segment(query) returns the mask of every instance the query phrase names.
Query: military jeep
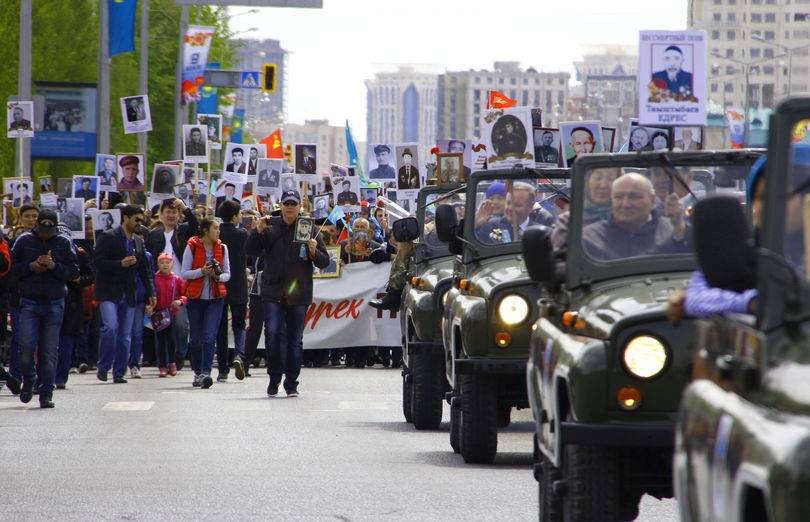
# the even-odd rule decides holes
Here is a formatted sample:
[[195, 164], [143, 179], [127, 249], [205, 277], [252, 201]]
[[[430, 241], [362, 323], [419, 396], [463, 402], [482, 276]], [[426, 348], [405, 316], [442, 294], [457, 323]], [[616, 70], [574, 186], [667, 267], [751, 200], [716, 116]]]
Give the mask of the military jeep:
[[[806, 132], [810, 123], [810, 97], [782, 101], [771, 117], [767, 160], [764, 173], [764, 195], [759, 248], [751, 250], [757, 266], [752, 283], [756, 286], [758, 295], [754, 314], [730, 314], [700, 321], [694, 356], [694, 380], [684, 392], [677, 429], [674, 463], [674, 485], [683, 521], [807, 521], [810, 517], [810, 333], [807, 328], [810, 315], [810, 150]], [[751, 231], [726, 229], [717, 232], [731, 235], [738, 242], [747, 242]], [[741, 269], [739, 258], [724, 258], [722, 269], [736, 273]], [[715, 282], [718, 278], [709, 265], [705, 278], [715, 287], [724, 288]]]
[[669, 292], [684, 288], [696, 263], [691, 249], [690, 208], [706, 194], [693, 189], [694, 172], [710, 171], [719, 190], [737, 191], [758, 154], [748, 151], [679, 153], [596, 154], [578, 158], [572, 170], [572, 195], [570, 215], [562, 215], [553, 231], [538, 226], [523, 236], [524, 256], [531, 278], [539, 282], [544, 296], [538, 301], [538, 319], [532, 327], [531, 350], [526, 370], [528, 395], [536, 425], [535, 477], [539, 483], [539, 520], [590, 520], [598, 512], [600, 520], [632, 520], [637, 516], [639, 499], [645, 492], [659, 498], [672, 496], [671, 461], [675, 424], [681, 393], [689, 378], [694, 325], [690, 320], [673, 326], [664, 315]]
[[464, 187], [434, 187], [423, 187], [418, 196], [417, 219], [421, 236], [416, 245], [410, 280], [403, 291], [400, 319], [403, 336], [403, 412], [406, 420], [413, 423], [416, 429], [436, 429], [440, 426], [445, 393], [449, 389], [445, 376], [444, 354], [442, 349], [441, 324], [442, 296], [450, 289], [453, 273], [453, 255], [449, 252], [447, 244], [439, 241], [435, 228], [435, 202], [452, 205], [462, 218], [464, 209]]
[[450, 251], [455, 254], [452, 286], [442, 297], [442, 333], [446, 378], [452, 389], [447, 396], [451, 409], [450, 443], [454, 451], [460, 452], [467, 463], [491, 463], [497, 454], [497, 428], [509, 425], [512, 407], [528, 407], [524, 377], [529, 338], [529, 326], [536, 316], [539, 291], [529, 279], [520, 255], [520, 237], [526, 229], [535, 224], [551, 224], [562, 205], [567, 204], [568, 171], [564, 170], [537, 170], [519, 168], [512, 170], [494, 170], [474, 173], [467, 182], [465, 215], [460, 221], [454, 208], [440, 204], [436, 210], [436, 222], [439, 239], [448, 243]]

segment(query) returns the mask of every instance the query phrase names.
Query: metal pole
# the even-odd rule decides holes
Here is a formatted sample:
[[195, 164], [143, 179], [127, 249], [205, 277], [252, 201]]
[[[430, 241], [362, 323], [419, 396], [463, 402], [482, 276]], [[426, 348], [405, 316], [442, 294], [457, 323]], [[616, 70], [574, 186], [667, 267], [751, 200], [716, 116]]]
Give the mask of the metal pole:
[[745, 85], [744, 100], [744, 129], [743, 142], [744, 146], [748, 146], [749, 120], [749, 113], [750, 99], [749, 92], [750, 88], [749, 77], [750, 66], [748, 64], [744, 64]]
[[98, 92], [97, 90], [98, 120], [97, 125], [98, 133], [97, 144], [98, 152], [108, 154], [110, 150], [110, 68], [109, 45], [109, 9], [107, 0], [99, 0], [100, 26]]
[[[148, 60], [149, 52], [148, 48], [149, 44], [148, 40], [149, 36], [149, 0], [141, 0], [141, 14], [140, 37], [140, 94], [148, 94]], [[140, 153], [146, 155], [147, 151], [147, 132], [138, 133], [138, 148]]]
[[184, 4], [181, 7], [179, 30], [179, 39], [178, 60], [176, 68], [175, 101], [175, 121], [174, 130], [175, 134], [174, 145], [174, 158], [181, 158], [182, 132], [182, 126], [184, 122], [185, 107], [182, 101], [182, 95], [181, 91], [183, 67], [183, 52], [185, 31], [188, 24], [189, 14], [188, 5]]
[[[32, 77], [32, 0], [21, 0], [20, 7], [19, 63], [18, 76], [18, 101], [30, 101], [32, 97], [31, 89]], [[29, 173], [30, 147], [30, 138], [16, 138], [19, 142], [15, 160], [17, 176], [25, 176]], [[32, 127], [35, 121], [35, 114], [31, 114]]]
[[787, 49], [788, 56], [789, 66], [787, 78], [788, 84], [788, 96], [792, 95], [792, 63], [793, 49]]

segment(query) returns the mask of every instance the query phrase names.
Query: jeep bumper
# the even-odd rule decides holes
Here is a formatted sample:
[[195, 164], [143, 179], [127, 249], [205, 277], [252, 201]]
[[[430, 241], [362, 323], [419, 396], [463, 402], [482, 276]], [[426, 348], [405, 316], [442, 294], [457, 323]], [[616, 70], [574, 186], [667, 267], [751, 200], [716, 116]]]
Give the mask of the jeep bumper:
[[495, 374], [518, 375], [525, 376], [527, 359], [521, 358], [517, 359], [493, 358], [469, 358], [465, 359], [457, 359], [455, 362], [455, 370], [457, 374]]
[[629, 446], [636, 447], [654, 447], [669, 448], [674, 447], [675, 424], [592, 424], [573, 422], [561, 422], [560, 442], [564, 445], [570, 444], [579, 445], [625, 447]]

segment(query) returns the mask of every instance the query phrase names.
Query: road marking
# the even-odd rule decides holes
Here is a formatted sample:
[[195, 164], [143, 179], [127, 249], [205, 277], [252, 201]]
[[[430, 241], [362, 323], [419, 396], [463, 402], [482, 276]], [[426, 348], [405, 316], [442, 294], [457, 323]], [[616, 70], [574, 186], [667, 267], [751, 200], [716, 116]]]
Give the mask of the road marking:
[[152, 401], [142, 401], [138, 402], [135, 401], [131, 402], [107, 402], [101, 411], [149, 411], [155, 403]]
[[388, 410], [389, 408], [387, 403], [383, 402], [351, 401], [340, 401], [337, 407], [341, 410]]

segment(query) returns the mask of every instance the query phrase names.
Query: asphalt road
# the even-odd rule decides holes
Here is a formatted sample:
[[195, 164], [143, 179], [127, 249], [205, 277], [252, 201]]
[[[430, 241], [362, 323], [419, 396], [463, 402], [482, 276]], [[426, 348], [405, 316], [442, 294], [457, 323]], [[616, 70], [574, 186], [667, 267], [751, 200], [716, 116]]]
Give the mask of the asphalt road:
[[[303, 369], [299, 398], [266, 398], [266, 373], [253, 369], [253, 378], [214, 385], [210, 390], [192, 389], [188, 370], [173, 378], [159, 379], [154, 369], [148, 368], [143, 379], [124, 385], [98, 382], [93, 374], [72, 375], [65, 391], [56, 391], [54, 410], [39, 410], [36, 400], [24, 406], [5, 389], [0, 394], [0, 504], [3, 520], [77, 519], [318, 520], [537, 520], [537, 490], [531, 469], [532, 427], [528, 410], [513, 414], [514, 423], [499, 435], [499, 454], [494, 466], [468, 466], [448, 446], [448, 408], [440, 431], [419, 433], [403, 420], [401, 412], [401, 383], [398, 370], [370, 369]], [[645, 497], [640, 520], [678, 520], [676, 503]]]

